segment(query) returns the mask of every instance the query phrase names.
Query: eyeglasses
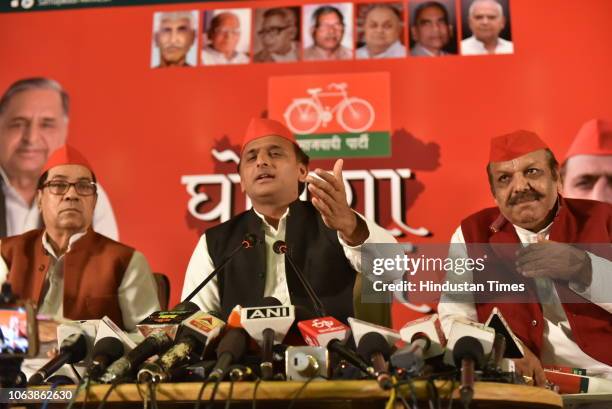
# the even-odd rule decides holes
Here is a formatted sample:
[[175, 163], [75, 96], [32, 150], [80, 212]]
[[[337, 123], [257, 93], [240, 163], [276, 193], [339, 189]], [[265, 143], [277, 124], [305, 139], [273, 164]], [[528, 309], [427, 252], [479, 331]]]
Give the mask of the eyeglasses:
[[269, 35], [273, 36], [277, 36], [282, 32], [290, 27], [291, 26], [271, 26], [273, 27], [263, 28], [257, 32], [261, 36], [265, 36]]
[[82, 196], [90, 196], [96, 193], [97, 189], [96, 183], [92, 181], [81, 180], [76, 182], [72, 183], [65, 181], [51, 181], [47, 182], [42, 185], [43, 188], [48, 188], [50, 193], [57, 195], [62, 195], [68, 192], [71, 186], [74, 186], [76, 193]]

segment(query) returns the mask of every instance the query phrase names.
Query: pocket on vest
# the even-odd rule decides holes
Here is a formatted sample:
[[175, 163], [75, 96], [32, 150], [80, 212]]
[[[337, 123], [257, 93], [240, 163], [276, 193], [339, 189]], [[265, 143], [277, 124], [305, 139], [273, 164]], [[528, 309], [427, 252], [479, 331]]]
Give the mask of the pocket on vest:
[[104, 296], [100, 297], [87, 297], [85, 302], [87, 313], [88, 319], [99, 319], [106, 315], [115, 321], [119, 317], [121, 317], [121, 313], [116, 296]]

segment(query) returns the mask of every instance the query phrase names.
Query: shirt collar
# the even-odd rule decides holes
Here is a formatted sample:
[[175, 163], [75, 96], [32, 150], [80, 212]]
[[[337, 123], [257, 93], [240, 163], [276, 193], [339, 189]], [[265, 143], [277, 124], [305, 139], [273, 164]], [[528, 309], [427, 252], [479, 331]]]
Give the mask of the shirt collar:
[[[46, 251], [56, 259], [61, 258], [56, 255], [54, 250], [48, 240], [46, 230], [42, 237], [42, 241], [43, 247]], [[73, 234], [69, 239], [68, 247], [66, 253], [68, 253], [74, 243], [87, 234], [87, 231]]]
[[261, 219], [266, 230], [269, 231], [276, 233], [276, 232], [281, 231], [284, 226], [286, 222], [286, 219], [289, 214], [289, 206], [279, 220], [278, 228], [275, 228], [267, 222], [264, 215], [260, 213], [253, 207], [253, 210], [257, 216]]

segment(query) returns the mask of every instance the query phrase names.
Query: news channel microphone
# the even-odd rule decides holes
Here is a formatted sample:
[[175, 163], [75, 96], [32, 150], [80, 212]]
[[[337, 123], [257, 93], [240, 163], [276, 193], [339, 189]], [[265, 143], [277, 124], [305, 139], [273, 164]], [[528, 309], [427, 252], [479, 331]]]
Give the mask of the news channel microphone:
[[152, 356], [161, 354], [172, 345], [175, 336], [181, 324], [196, 313], [191, 311], [158, 311], [151, 314], [136, 326], [145, 339], [122, 357], [111, 364], [103, 375], [99, 378], [101, 382], [106, 383], [112, 382], [124, 377], [131, 376], [136, 369], [146, 360]]
[[81, 332], [77, 332], [70, 335], [63, 340], [60, 347], [58, 355], [53, 358], [31, 376], [28, 382], [28, 386], [34, 386], [41, 385], [44, 381], [47, 378], [54, 373], [65, 364], [71, 364], [79, 362], [87, 357], [87, 342], [85, 334]]
[[285, 368], [286, 380], [292, 381], [326, 380], [329, 376], [330, 363], [329, 360], [329, 353], [326, 347], [318, 346], [289, 346], [285, 352]]
[[333, 317], [327, 316], [328, 317], [318, 318], [298, 322], [298, 328], [302, 335], [305, 342], [311, 346], [324, 346], [330, 351], [335, 353], [348, 362], [356, 367], [369, 377], [376, 378], [375, 369], [344, 344], [350, 333], [350, 328]]
[[455, 319], [452, 323], [448, 338], [447, 347], [444, 357], [444, 363], [451, 365], [456, 365], [456, 361], [454, 358], [453, 351], [458, 340], [466, 336], [472, 337], [480, 342], [484, 353], [488, 355], [492, 352], [493, 344], [495, 337], [495, 330], [477, 322], [474, 322], [462, 319]]
[[230, 328], [222, 337], [217, 347], [217, 362], [206, 380], [218, 382], [226, 376], [229, 366], [241, 361], [246, 351], [249, 336], [243, 328]]
[[92, 356], [92, 361], [88, 369], [87, 374], [90, 378], [95, 379], [99, 378], [106, 370], [108, 366], [123, 356], [125, 350], [123, 342], [118, 338], [111, 336], [107, 336], [97, 341], [94, 346]]
[[179, 305], [191, 301], [207, 283], [213, 279], [227, 264], [233, 257], [243, 249], [247, 249], [251, 248], [260, 243], [264, 241], [255, 234], [251, 233], [244, 234], [244, 236], [240, 244], [234, 248], [228, 256], [198, 285]]
[[472, 400], [474, 392], [475, 375], [475, 371], [484, 367], [485, 363], [485, 356], [483, 346], [479, 339], [471, 336], [463, 336], [456, 341], [453, 350], [453, 359], [456, 366], [461, 368], [460, 400], [462, 401], [464, 408], [468, 408]]
[[285, 242], [281, 240], [277, 240], [273, 245], [273, 251], [277, 254], [284, 254], [286, 259], [294, 271], [307, 294], [313, 306], [315, 312], [318, 317], [324, 317], [327, 315], [323, 304], [299, 267], [295, 263]]
[[153, 383], [166, 382], [172, 380], [175, 369], [182, 365], [191, 363], [195, 357], [201, 358], [207, 345], [218, 336], [225, 325], [223, 321], [208, 313], [200, 312], [195, 314], [184, 322], [178, 332], [175, 343], [154, 362], [144, 363], [138, 372], [137, 376], [138, 382], [155, 382]]
[[282, 343], [286, 335], [295, 319], [295, 309], [293, 305], [279, 305], [280, 301], [272, 297], [265, 297], [263, 304], [273, 304], [269, 306], [251, 307], [241, 309], [241, 325], [246, 330], [250, 337], [254, 339], [262, 349], [262, 360], [260, 367], [262, 379], [269, 380], [273, 378], [273, 345]]

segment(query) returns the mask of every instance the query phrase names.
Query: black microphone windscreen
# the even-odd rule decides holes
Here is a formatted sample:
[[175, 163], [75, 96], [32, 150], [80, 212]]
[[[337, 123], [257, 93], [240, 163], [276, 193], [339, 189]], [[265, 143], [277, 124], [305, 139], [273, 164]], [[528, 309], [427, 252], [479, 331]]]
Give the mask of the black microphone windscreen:
[[70, 335], [63, 341], [60, 347], [60, 353], [64, 352], [68, 352], [70, 355], [67, 361], [67, 363], [71, 364], [79, 362], [84, 359], [87, 355], [87, 344], [86, 337], [83, 333]]
[[252, 247], [257, 244], [261, 241], [258, 237], [258, 236], [252, 233], [248, 233], [244, 235], [242, 243], [245, 248], [249, 248]]
[[474, 360], [477, 369], [482, 368], [484, 364], [484, 350], [482, 345], [479, 340], [474, 337], [468, 336], [463, 336], [455, 344], [453, 350], [453, 356], [456, 366], [460, 367], [462, 359], [466, 358], [470, 358]]
[[375, 332], [368, 332], [361, 337], [357, 350], [358, 355], [364, 360], [369, 361], [374, 353], [381, 353], [384, 357], [387, 361], [391, 352], [391, 348], [388, 343], [384, 336], [379, 333]]
[[241, 328], [232, 328], [221, 339], [217, 348], [217, 358], [226, 352], [231, 354], [234, 362], [241, 360], [242, 357], [246, 351], [248, 336], [247, 332]]
[[175, 306], [172, 310], [173, 311], [189, 311], [196, 312], [200, 310], [200, 308], [198, 305], [191, 301], [183, 301]]
[[285, 253], [287, 249], [286, 244], [285, 242], [281, 240], [277, 240], [273, 245], [273, 251], [277, 254], [283, 254]]
[[269, 296], [270, 297], [264, 297], [260, 306], [263, 307], [277, 306], [281, 306], [282, 304], [277, 298]]
[[124, 353], [124, 346], [122, 342], [117, 338], [108, 336], [101, 339], [94, 345], [93, 353], [93, 357], [96, 357], [100, 355], [105, 355], [109, 357], [111, 362], [112, 362], [120, 358]]

